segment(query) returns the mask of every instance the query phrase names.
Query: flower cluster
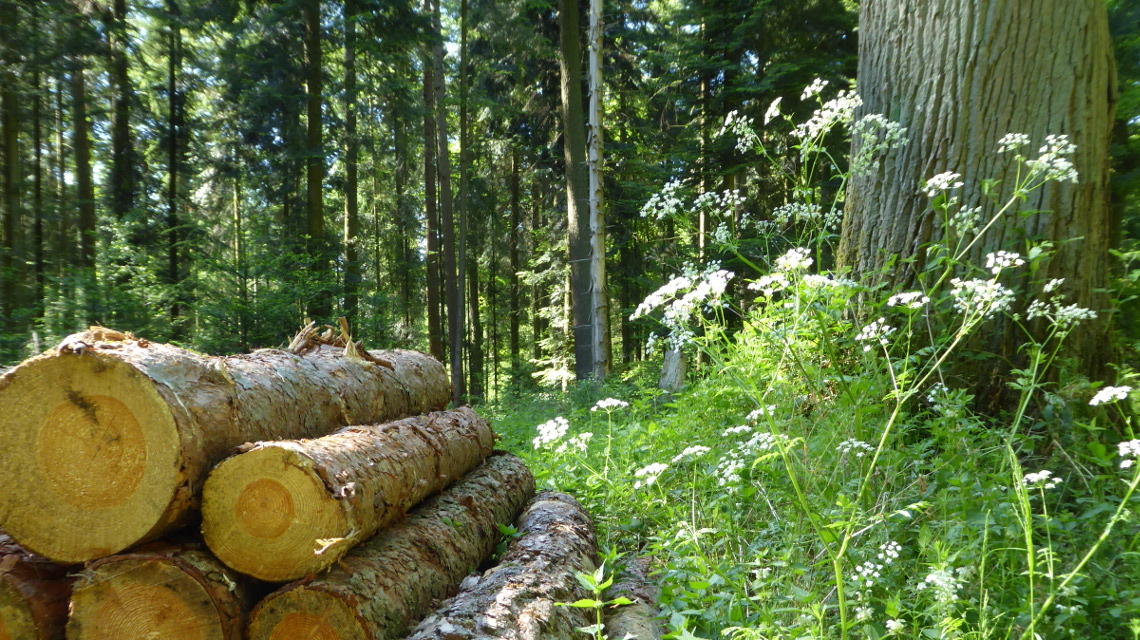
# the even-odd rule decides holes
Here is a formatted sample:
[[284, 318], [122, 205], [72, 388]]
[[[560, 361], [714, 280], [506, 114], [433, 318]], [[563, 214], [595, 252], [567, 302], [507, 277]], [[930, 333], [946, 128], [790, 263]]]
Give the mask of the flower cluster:
[[752, 427], [748, 425], [740, 425], [738, 426], [730, 427], [726, 429], [722, 432], [722, 436], [725, 437], [742, 433], [748, 433], [752, 431]]
[[855, 339], [859, 342], [864, 342], [869, 343], [863, 346], [863, 351], [867, 352], [871, 350], [873, 346], [872, 342], [877, 342], [884, 347], [888, 345], [887, 337], [896, 331], [896, 329], [886, 324], [886, 318], [881, 318], [863, 327]]
[[960, 188], [965, 184], [960, 180], [961, 174], [954, 172], [945, 172], [934, 176], [926, 181], [923, 190], [929, 198], [934, 198], [945, 191]]
[[[736, 134], [737, 138], [736, 149], [741, 153], [745, 153], [759, 141], [755, 131], [753, 119], [749, 116], [741, 114], [736, 110], [729, 112], [721, 129], [717, 134], [718, 138], [728, 133]], [[765, 125], [769, 120], [766, 115]]]
[[782, 95], [772, 101], [765, 112], [763, 122], [765, 125], [769, 124], [771, 120], [781, 115], [780, 104], [782, 100]]
[[532, 441], [535, 449], [539, 449], [543, 445], [555, 442], [564, 437], [569, 428], [569, 422], [564, 418], [560, 416], [537, 426], [538, 435]]
[[1028, 135], [1021, 133], [1006, 133], [998, 142], [998, 153], [1004, 153], [1010, 151], [1014, 151], [1029, 144], [1030, 140]]
[[703, 273], [691, 265], [687, 265], [684, 274], [675, 277], [663, 286], [645, 298], [629, 318], [634, 320], [650, 313], [659, 307], [663, 308], [662, 323], [671, 330], [667, 340], [671, 348], [678, 348], [690, 340], [694, 332], [686, 326], [699, 308], [711, 309], [723, 305], [722, 297], [726, 290], [729, 282], [734, 276], [732, 272], [719, 269], [719, 263], [712, 263]]
[[807, 100], [821, 93], [825, 87], [829, 84], [829, 81], [816, 77], [803, 91], [801, 95], [801, 100]]
[[750, 422], [757, 422], [762, 417], [775, 415], [775, 405], [768, 405], [757, 408], [748, 414], [746, 419]]
[[873, 609], [868, 606], [857, 606], [855, 609], [855, 620], [858, 622], [865, 622], [871, 620], [873, 616]]
[[922, 308], [926, 304], [930, 302], [930, 298], [921, 292], [918, 291], [914, 292], [905, 292], [896, 294], [890, 297], [888, 301], [888, 305], [893, 307], [898, 306], [914, 309]]
[[593, 436], [592, 432], [583, 432], [583, 433], [573, 436], [559, 446], [555, 453], [561, 454], [565, 453], [572, 449], [576, 449], [581, 453], [585, 453], [588, 447], [588, 443]]
[[[1065, 305], [1061, 302], [1065, 297], [1062, 293], [1052, 297], [1049, 301], [1035, 300], [1030, 303], [1026, 313], [1028, 319], [1045, 318], [1062, 331], [1067, 331], [1084, 320], [1091, 320], [1097, 318], [1097, 313], [1090, 309], [1080, 307], [1074, 304]], [[1046, 292], [1050, 291], [1047, 284]]]
[[862, 105], [862, 99], [852, 91], [840, 91], [835, 98], [823, 104], [821, 108], [815, 111], [809, 120], [795, 127], [791, 133], [795, 137], [806, 142], [817, 138], [828, 131], [836, 124], [846, 124], [852, 122], [855, 109]]
[[891, 149], [903, 146], [907, 143], [907, 129], [898, 123], [889, 120], [880, 114], [868, 114], [856, 121], [852, 128], [852, 134], [857, 143], [853, 146], [857, 150], [851, 159], [852, 172], [856, 174], [865, 174], [880, 167], [879, 157]]
[[965, 280], [955, 278], [950, 281], [953, 286], [951, 293], [955, 300], [955, 307], [968, 316], [977, 313], [981, 314], [986, 318], [1009, 309], [1014, 299], [1014, 292], [996, 281], [979, 279]]
[[749, 283], [746, 287], [750, 290], [762, 292], [765, 296], [770, 297], [775, 293], [784, 289], [790, 286], [790, 282], [784, 274], [776, 272], [762, 277], [753, 282]]
[[629, 407], [629, 403], [622, 400], [610, 397], [599, 401], [590, 409], [593, 411], [603, 410], [608, 412], [617, 409]]
[[1120, 468], [1128, 468], [1134, 465], [1137, 458], [1140, 458], [1140, 440], [1136, 439], [1118, 443], [1118, 447], [1119, 455], [1125, 459], [1120, 464]]
[[1129, 394], [1133, 389], [1129, 386], [1107, 386], [1097, 392], [1089, 402], [1090, 406], [1113, 403], [1119, 400], [1124, 400], [1128, 398]]
[[664, 471], [668, 469], [669, 465], [662, 463], [653, 463], [635, 471], [634, 476], [640, 479], [635, 482], [634, 487], [636, 489], [654, 484], [658, 478]]
[[853, 576], [853, 581], [862, 588], [871, 588], [881, 576], [881, 571], [885, 565], [868, 561], [856, 566], [855, 570], [857, 575]]
[[1025, 264], [1019, 253], [1003, 251], [997, 251], [999, 252], [987, 254], [986, 263], [986, 267], [992, 274], [996, 275], [1000, 273], [1002, 269], [1021, 266]]
[[941, 382], [936, 382], [928, 389], [925, 399], [931, 406], [932, 410], [948, 418], [955, 418], [961, 416], [965, 402], [962, 392], [954, 392]]
[[802, 223], [805, 222], [814, 222], [820, 220], [823, 216], [823, 212], [820, 206], [814, 203], [793, 202], [776, 207], [772, 212], [772, 217], [774, 222], [781, 226], [785, 225], [790, 221]]
[[861, 458], [870, 453], [872, 453], [876, 450], [871, 445], [863, 441], [855, 439], [849, 439], [840, 443], [836, 449], [842, 456], [852, 452], [857, 458]]
[[780, 257], [776, 259], [775, 264], [776, 268], [784, 272], [793, 272], [802, 270], [806, 270], [812, 265], [813, 261], [810, 250], [806, 248], [793, 248]]
[[703, 455], [711, 450], [709, 447], [699, 445], [695, 445], [686, 448], [671, 460], [673, 464], [679, 463], [683, 460], [690, 458], [694, 459]]
[[885, 623], [886, 629], [889, 635], [898, 635], [902, 633], [906, 626], [906, 621], [899, 619], [888, 619]]
[[640, 216], [644, 218], [652, 218], [659, 221], [686, 211], [679, 194], [684, 184], [677, 180], [672, 180], [663, 186], [660, 192], [653, 194], [640, 211]]
[[961, 234], [970, 234], [978, 228], [981, 218], [982, 206], [972, 207], [960, 206], [956, 212], [949, 218], [949, 224], [957, 230]]
[[877, 554], [878, 559], [882, 560], [888, 565], [898, 558], [901, 552], [902, 548], [900, 544], [894, 541], [888, 541], [880, 546], [878, 556]]
[[1078, 174], [1071, 159], [1076, 150], [1075, 145], [1070, 142], [1067, 135], [1048, 135], [1044, 144], [1039, 150], [1039, 157], [1026, 163], [1030, 170], [1030, 177], [1038, 177], [1044, 181], [1053, 181], [1070, 182], [1074, 184], [1078, 183]]
[[1062, 478], [1053, 475], [1051, 471], [1047, 470], [1042, 470], [1035, 473], [1026, 473], [1022, 481], [1026, 487], [1041, 487], [1044, 489], [1052, 489], [1062, 482]]
[[961, 571], [960, 569], [957, 576], [952, 568], [942, 568], [929, 573], [924, 580], [914, 587], [918, 590], [922, 590], [928, 587], [932, 589], [938, 602], [944, 606], [954, 603], [958, 598], [958, 592], [962, 588]]

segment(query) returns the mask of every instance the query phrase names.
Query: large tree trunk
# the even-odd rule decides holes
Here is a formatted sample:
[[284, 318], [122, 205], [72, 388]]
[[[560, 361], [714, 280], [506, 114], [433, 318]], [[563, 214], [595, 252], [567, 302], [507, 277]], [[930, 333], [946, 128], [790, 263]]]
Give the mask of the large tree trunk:
[[324, 347], [304, 357], [287, 351], [263, 350], [243, 356], [211, 357], [169, 346], [133, 339], [104, 328], [67, 337], [58, 348], [31, 359], [0, 379], [0, 406], [6, 406], [9, 418], [0, 423], [0, 437], [6, 444], [0, 451], [0, 518], [9, 534], [26, 547], [55, 560], [74, 562], [106, 556], [139, 542], [159, 537], [185, 523], [197, 510], [200, 489], [210, 468], [243, 442], [322, 436], [345, 425], [374, 423], [445, 407], [450, 391], [441, 364], [425, 355], [409, 351], [373, 352], [393, 369]]
[[213, 552], [229, 566], [263, 581], [285, 582], [322, 571], [357, 544], [403, 517], [407, 510], [459, 478], [487, 457], [493, 449], [494, 435], [489, 424], [468, 407], [378, 425], [350, 427], [316, 440], [263, 442], [219, 464], [210, 474], [203, 491], [203, 536]]
[[602, 0], [590, 0], [588, 34], [588, 59], [589, 111], [587, 133], [589, 180], [589, 223], [590, 249], [589, 272], [590, 289], [592, 369], [594, 377], [599, 380], [604, 379], [609, 373], [612, 358], [609, 321], [609, 304], [606, 283], [606, 237], [603, 188], [602, 63], [603, 19]]
[[68, 613], [68, 602], [73, 581], [67, 574], [71, 568], [31, 554], [13, 542], [9, 537], [0, 532], [0, 638], [16, 640], [63, 640]]
[[206, 551], [200, 543], [162, 543], [147, 545], [127, 554], [113, 556], [92, 563], [86, 567], [71, 599], [71, 614], [67, 624], [68, 640], [102, 640], [114, 638], [162, 638], [166, 640], [195, 640], [209, 638], [224, 640], [242, 640], [248, 611], [253, 602], [249, 586], [243, 578], [223, 565]]
[[[19, 305], [20, 257], [20, 248], [17, 238], [22, 222], [21, 199], [22, 188], [19, 141], [19, 128], [20, 124], [16, 76], [8, 68], [0, 71], [0, 128], [2, 128], [3, 190], [3, 220], [1, 231], [2, 243], [0, 250], [0, 314], [4, 315], [4, 331], [14, 334], [19, 332], [16, 318]], [[12, 61], [3, 60], [6, 67]]]
[[84, 313], [88, 322], [95, 322], [97, 293], [96, 288], [97, 284], [95, 268], [96, 258], [96, 216], [91, 161], [91, 145], [87, 112], [84, 60], [80, 57], [75, 59], [71, 72], [73, 111], [73, 146], [75, 157], [75, 173], [80, 276], [84, 289]]
[[520, 166], [518, 144], [511, 144], [510, 212], [509, 250], [510, 260], [510, 272], [509, 279], [510, 287], [509, 336], [512, 380], [518, 375], [521, 363], [520, 352], [520, 287], [519, 272], [521, 268], [521, 231], [522, 219], [520, 203]]
[[182, 225], [179, 214], [180, 188], [180, 179], [186, 153], [184, 142], [186, 132], [184, 106], [184, 98], [181, 93], [178, 80], [182, 64], [181, 12], [175, 0], [167, 0], [166, 4], [170, 31], [168, 35], [168, 76], [167, 167], [168, 171], [166, 213], [167, 283], [173, 288], [169, 314], [173, 336], [181, 336], [184, 295], [182, 277], [184, 269], [180, 259], [182, 251]]
[[467, 581], [463, 590], [420, 623], [406, 640], [572, 640], [583, 637], [578, 629], [594, 623], [588, 610], [555, 604], [574, 602], [592, 596], [580, 584], [576, 576], [577, 572], [592, 573], [597, 565], [597, 551], [593, 525], [588, 515], [574, 499], [566, 494], [543, 491], [529, 504], [518, 522], [519, 537], [512, 541], [499, 564], [475, 580]]
[[[433, 67], [429, 53], [423, 58], [424, 138], [425, 231], [426, 253], [425, 260], [426, 282], [427, 325], [429, 344], [429, 354], [443, 362], [445, 359], [440, 300], [439, 264], [440, 254], [438, 235], [438, 225], [435, 152], [437, 147], [435, 125], [435, 109]], [[430, 10], [430, 0], [424, 0], [426, 9]]]
[[323, 90], [322, 48], [320, 0], [305, 0], [303, 7], [305, 18], [305, 34], [307, 111], [306, 128], [306, 178], [308, 251], [318, 288], [316, 294], [309, 304], [309, 315], [327, 322], [332, 314], [332, 293], [329, 288], [331, 282], [328, 245], [324, 231], [323, 198], [324, 161], [322, 116]]
[[570, 270], [573, 335], [576, 379], [585, 380], [594, 375], [594, 351], [591, 282], [591, 263], [592, 243], [590, 224], [590, 199], [586, 152], [586, 133], [582, 99], [581, 51], [577, 0], [559, 0], [561, 91], [564, 157], [567, 186], [567, 202]]
[[131, 139], [130, 118], [130, 104], [133, 93], [128, 74], [127, 48], [128, 44], [126, 0], [114, 0], [109, 24], [110, 62], [110, 79], [113, 86], [111, 134], [111, 154], [112, 158], [110, 174], [111, 210], [117, 219], [123, 219], [134, 205], [135, 179], [134, 153]]
[[253, 612], [249, 630], [249, 640], [276, 640], [284, 638], [335, 638], [339, 640], [384, 640], [402, 638], [409, 627], [429, 611], [436, 601], [450, 594], [473, 567], [478, 567], [492, 552], [502, 536], [497, 525], [513, 521], [534, 491], [534, 479], [523, 462], [508, 453], [494, 455], [454, 486], [414, 510], [407, 519], [350, 552], [331, 571], [316, 580], [293, 583], [264, 599]]
[[345, 166], [345, 199], [343, 239], [344, 247], [344, 313], [352, 327], [357, 325], [361, 277], [357, 244], [357, 237], [359, 233], [358, 206], [358, 174], [357, 169], [359, 142], [357, 138], [356, 36], [357, 7], [354, 0], [346, 0], [344, 20], [344, 40], [345, 144], [346, 149]]
[[[1080, 184], [1051, 183], [1030, 195], [1020, 209], [1042, 211], [1025, 217], [1011, 214], [996, 224], [965, 258], [980, 267], [986, 254], [998, 250], [1024, 251], [1026, 241], [1053, 240], [1057, 252], [1035, 279], [1067, 278], [1063, 288], [1070, 301], [1100, 312], [1100, 320], [1082, 325], [1068, 340], [1069, 353], [1084, 363], [1088, 375], [1099, 376], [1104, 370], [1109, 300], [1104, 292], [1109, 272], [1108, 147], [1115, 102], [1114, 73], [1105, 4], [1096, 0], [1029, 0], [1017, 3], [947, 0], [914, 3], [897, 0], [868, 0], [861, 4], [858, 83], [864, 101], [860, 114], [883, 114], [909, 128], [909, 144], [885, 157], [879, 170], [852, 179], [838, 260], [858, 274], [873, 274], [890, 261], [897, 265], [883, 277], [892, 288], [911, 288], [927, 265], [924, 244], [941, 239], [941, 226], [920, 187], [929, 178], [945, 171], [961, 172], [965, 186], [958, 194], [966, 206], [984, 206], [983, 220], [996, 211], [983, 192], [984, 180], [1001, 179], [998, 191], [1003, 202], [1009, 197], [1016, 169], [1011, 153], [997, 154], [998, 140], [1007, 132], [1028, 133], [1032, 145], [1022, 151], [1031, 158], [1048, 134], [1067, 134], [1078, 147], [1073, 161], [1080, 175]], [[1019, 334], [1010, 322], [985, 330], [995, 338], [976, 348], [998, 354], [1000, 359], [1016, 359]], [[852, 153], [860, 151], [857, 136]], [[1023, 292], [1035, 298], [1036, 289]]]

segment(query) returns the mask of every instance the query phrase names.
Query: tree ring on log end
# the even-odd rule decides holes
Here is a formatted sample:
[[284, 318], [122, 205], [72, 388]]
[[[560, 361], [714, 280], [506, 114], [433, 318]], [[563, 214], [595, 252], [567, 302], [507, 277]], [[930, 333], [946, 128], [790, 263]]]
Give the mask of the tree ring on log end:
[[340, 537], [348, 527], [345, 500], [335, 498], [314, 469], [312, 460], [282, 444], [272, 444], [231, 457], [220, 464], [211, 472], [203, 491], [203, 535], [207, 544], [219, 560], [239, 572], [267, 581], [286, 581], [318, 570], [327, 564], [316, 552], [338, 555], [353, 543]]
[[77, 587], [72, 598], [67, 637], [72, 640], [114, 638], [118, 640], [141, 640], [153, 638], [168, 640], [203, 640], [225, 637], [222, 622], [211, 597], [202, 584], [185, 572], [174, 561], [149, 559], [128, 559], [103, 563], [93, 569], [85, 586]]
[[24, 638], [38, 638], [39, 634], [35, 626], [35, 622], [25, 597], [14, 585], [0, 579], [0, 640], [20, 640]]
[[251, 616], [249, 631], [249, 640], [293, 640], [299, 638], [312, 638], [316, 640], [371, 640], [374, 636], [359, 618], [354, 610], [341, 598], [324, 590], [299, 587], [271, 595], [259, 604]]
[[181, 479], [179, 468], [180, 435], [168, 402], [156, 384], [127, 362], [90, 350], [83, 354], [49, 354], [31, 359], [0, 380], [0, 405], [5, 407], [6, 417], [0, 424], [0, 474], [8, 486], [0, 494], [0, 517], [7, 533], [27, 549], [61, 562], [80, 562], [112, 554], [147, 538], [164, 519]]

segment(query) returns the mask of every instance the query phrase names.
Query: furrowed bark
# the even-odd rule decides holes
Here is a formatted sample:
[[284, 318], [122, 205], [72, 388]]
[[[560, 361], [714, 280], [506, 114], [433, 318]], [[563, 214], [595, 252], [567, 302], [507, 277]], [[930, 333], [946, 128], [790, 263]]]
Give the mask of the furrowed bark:
[[305, 356], [278, 350], [263, 350], [242, 356], [212, 357], [98, 328], [68, 337], [55, 349], [29, 360], [0, 379], [0, 405], [7, 408], [7, 417], [0, 425], [0, 518], [8, 534], [27, 548], [57, 561], [76, 562], [103, 557], [170, 532], [189, 521], [197, 512], [201, 486], [212, 466], [244, 442], [322, 436], [349, 424], [369, 424], [443, 408], [451, 395], [442, 364], [426, 355], [407, 351], [374, 352], [390, 368], [342, 354], [342, 350], [324, 346]]
[[656, 605], [658, 598], [658, 588], [647, 578], [645, 568], [640, 559], [634, 559], [619, 575], [617, 580], [604, 595], [607, 601], [620, 597], [630, 599], [634, 604], [607, 609], [605, 617], [604, 631], [609, 640], [660, 640], [661, 630], [654, 618], [657, 614]]
[[594, 624], [590, 610], [556, 605], [590, 597], [577, 580], [575, 572], [593, 572], [597, 565], [596, 539], [590, 517], [572, 497], [562, 493], [543, 491], [531, 502], [519, 520], [520, 537], [512, 542], [500, 564], [444, 604], [416, 627], [406, 640], [450, 640], [479, 639], [542, 640], [575, 639], [583, 637], [578, 628]]
[[9, 537], [0, 532], [0, 640], [63, 640], [68, 611], [68, 602], [71, 592], [72, 580], [67, 577], [67, 567], [30, 553], [19, 546]]
[[203, 492], [203, 535], [217, 557], [234, 569], [263, 580], [282, 582], [313, 574], [333, 564], [351, 548], [404, 516], [407, 510], [459, 478], [493, 452], [494, 435], [489, 424], [468, 407], [373, 426], [351, 427], [315, 440], [256, 443], [250, 449], [219, 464], [210, 475]]
[[249, 640], [284, 640], [288, 638], [318, 638], [322, 640], [376, 640], [402, 638], [408, 628], [442, 598], [455, 591], [456, 585], [490, 555], [501, 537], [497, 525], [511, 522], [534, 492], [534, 478], [523, 462], [509, 453], [497, 453], [455, 485], [414, 510], [405, 521], [350, 551], [329, 573], [315, 580], [292, 583], [263, 600], [252, 613], [249, 631]]
[[242, 640], [247, 614], [253, 600], [249, 587], [238, 574], [228, 569], [206, 551], [200, 542], [156, 543], [144, 546], [131, 553], [109, 557], [92, 563], [83, 573], [71, 598], [71, 616], [67, 623], [68, 640], [114, 640], [128, 638], [161, 638], [165, 640]]

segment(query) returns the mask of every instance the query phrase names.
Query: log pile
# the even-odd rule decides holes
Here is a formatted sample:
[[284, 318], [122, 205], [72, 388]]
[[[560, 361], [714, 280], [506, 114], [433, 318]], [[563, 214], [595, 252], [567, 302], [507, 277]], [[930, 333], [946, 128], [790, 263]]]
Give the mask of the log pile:
[[507, 524], [511, 524], [534, 494], [534, 478], [521, 459], [493, 449], [495, 437], [489, 424], [468, 407], [444, 411], [451, 394], [443, 365], [426, 355], [409, 351], [367, 351], [342, 322], [339, 332], [306, 326], [287, 348], [234, 356], [208, 356], [99, 327], [66, 338], [59, 346], [0, 375], [0, 528], [13, 537], [0, 536], [0, 640], [125, 640], [148, 638], [243, 640], [402, 638], [446, 598], [465, 588], [417, 628], [415, 637], [465, 638], [473, 635], [430, 635], [431, 624], [476, 629], [491, 628], [475, 603], [498, 597], [493, 637], [571, 637], [581, 610], [553, 605], [581, 597], [574, 572], [592, 570], [597, 555], [589, 516], [568, 495], [544, 494], [529, 505], [502, 563], [481, 575]]

